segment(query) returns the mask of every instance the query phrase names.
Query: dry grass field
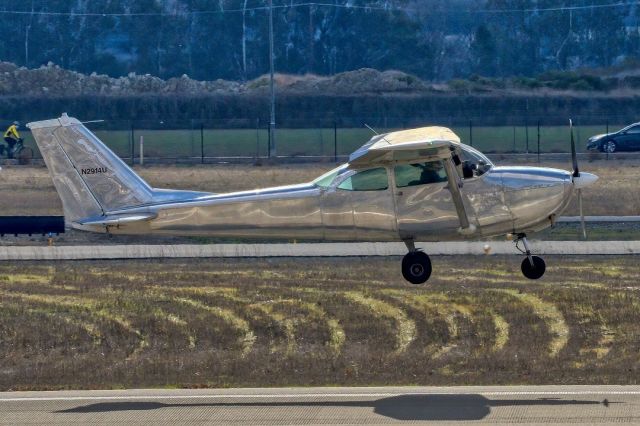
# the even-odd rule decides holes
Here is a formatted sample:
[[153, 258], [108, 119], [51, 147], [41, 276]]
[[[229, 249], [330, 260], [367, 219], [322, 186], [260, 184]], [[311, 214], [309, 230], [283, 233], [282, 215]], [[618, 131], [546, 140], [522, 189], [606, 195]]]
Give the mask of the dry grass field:
[[435, 257], [433, 276], [428, 286], [408, 286], [398, 272], [398, 258], [161, 261], [41, 262], [0, 263], [0, 390], [76, 388], [357, 385], [551, 384], [573, 383], [637, 384], [640, 368], [639, 276], [636, 257], [548, 257], [548, 272], [540, 282], [527, 281], [519, 272], [520, 257]]
[[[312, 180], [333, 167], [333, 164], [307, 164], [303, 165], [256, 166], [244, 165], [168, 166], [137, 167], [136, 171], [153, 186], [161, 188], [192, 189], [213, 192], [220, 192], [249, 189], [294, 183]], [[584, 207], [587, 215], [640, 215], [640, 191], [637, 186], [640, 181], [640, 161], [621, 162], [607, 161], [588, 162], [584, 161], [581, 165], [582, 170], [597, 173], [601, 179], [592, 187], [584, 191]], [[53, 215], [62, 214], [60, 202], [45, 167], [5, 166], [0, 173], [0, 215]], [[569, 169], [569, 164], [559, 163], [544, 164], [545, 166]], [[570, 215], [578, 214], [574, 201], [565, 214]]]

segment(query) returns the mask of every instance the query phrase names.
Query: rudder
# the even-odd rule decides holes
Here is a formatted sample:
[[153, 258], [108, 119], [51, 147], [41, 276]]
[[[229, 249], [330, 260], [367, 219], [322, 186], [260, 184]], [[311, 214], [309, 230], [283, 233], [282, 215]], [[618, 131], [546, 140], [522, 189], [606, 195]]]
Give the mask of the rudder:
[[63, 114], [60, 118], [29, 123], [27, 125], [31, 130], [62, 201], [66, 221], [76, 221], [83, 218], [106, 215], [110, 211], [147, 204], [153, 200], [153, 189], [78, 120]]

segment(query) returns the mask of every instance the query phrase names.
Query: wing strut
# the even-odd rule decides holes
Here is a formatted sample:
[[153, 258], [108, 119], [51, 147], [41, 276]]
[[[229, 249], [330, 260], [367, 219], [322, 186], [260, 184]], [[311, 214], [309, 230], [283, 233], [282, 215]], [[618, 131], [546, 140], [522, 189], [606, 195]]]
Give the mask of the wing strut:
[[470, 223], [463, 200], [460, 189], [462, 184], [451, 158], [449, 158], [444, 160], [445, 169], [447, 174], [448, 182], [448, 186], [452, 196], [453, 203], [454, 203], [461, 227], [459, 228], [458, 232], [464, 235], [470, 235], [476, 232], [476, 227]]

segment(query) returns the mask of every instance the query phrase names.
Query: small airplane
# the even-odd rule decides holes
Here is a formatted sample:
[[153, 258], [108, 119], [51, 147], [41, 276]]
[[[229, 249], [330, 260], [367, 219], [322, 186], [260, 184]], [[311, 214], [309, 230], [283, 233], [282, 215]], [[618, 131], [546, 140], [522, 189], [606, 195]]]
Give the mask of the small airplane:
[[525, 257], [520, 267], [527, 278], [538, 279], [545, 273], [545, 263], [542, 258], [532, 255], [526, 234], [551, 227], [577, 190], [582, 211], [581, 190], [599, 179], [595, 174], [579, 172], [572, 128], [571, 137], [573, 171], [535, 167], [497, 167], [481, 152], [460, 142], [460, 138], [449, 129], [442, 127], [426, 127], [377, 135], [351, 155], [348, 162], [307, 183], [223, 194], [152, 188], [78, 120], [63, 114], [60, 118], [28, 123], [61, 199], [67, 226], [84, 231], [117, 234], [151, 234], [248, 238], [276, 238], [345, 241], [404, 241], [408, 250], [402, 261], [402, 275], [412, 284], [423, 284], [431, 276], [432, 268], [429, 256], [415, 246], [415, 241], [476, 239], [508, 234]]

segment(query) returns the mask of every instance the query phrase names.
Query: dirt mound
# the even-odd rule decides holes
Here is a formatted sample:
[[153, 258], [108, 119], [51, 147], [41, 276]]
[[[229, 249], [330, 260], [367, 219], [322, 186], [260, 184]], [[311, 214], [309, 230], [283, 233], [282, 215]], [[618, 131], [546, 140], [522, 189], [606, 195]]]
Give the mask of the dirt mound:
[[[254, 94], [267, 94], [269, 89], [269, 76], [265, 75], [245, 83], [224, 80], [200, 81], [192, 79], [186, 75], [166, 80], [148, 74], [140, 75], [133, 73], [123, 77], [115, 78], [94, 73], [88, 75], [64, 69], [52, 63], [36, 69], [29, 69], [6, 62], [0, 62], [0, 95], [72, 96], [85, 95], [120, 96], [170, 94], [190, 95], [247, 93]], [[305, 94], [349, 94], [415, 92], [429, 90], [431, 86], [414, 76], [398, 71], [381, 71], [366, 68], [342, 73], [330, 77], [313, 75], [276, 75], [277, 91]]]
[[[431, 86], [416, 77], [399, 71], [380, 71], [368, 68], [341, 73], [329, 77], [313, 75], [279, 77], [278, 82], [279, 90], [301, 93], [322, 94], [348, 94], [381, 93], [415, 92], [429, 90]], [[260, 81], [268, 81], [267, 77], [261, 77]]]

